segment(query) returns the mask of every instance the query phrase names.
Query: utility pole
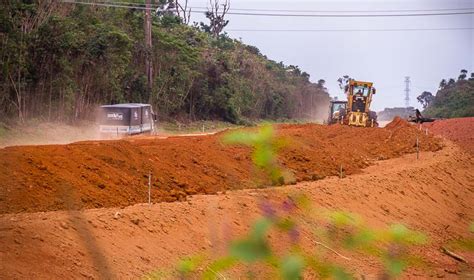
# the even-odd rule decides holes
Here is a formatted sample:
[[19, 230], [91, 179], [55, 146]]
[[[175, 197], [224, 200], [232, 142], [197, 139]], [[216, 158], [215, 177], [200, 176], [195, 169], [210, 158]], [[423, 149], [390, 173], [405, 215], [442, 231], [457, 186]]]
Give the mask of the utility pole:
[[411, 83], [410, 78], [411, 77], [407, 76], [405, 78], [405, 106], [407, 109], [410, 105], [410, 85]]
[[152, 36], [151, 23], [151, 0], [146, 0], [145, 20], [145, 24], [144, 28], [145, 30], [145, 42], [146, 60], [145, 64], [146, 64], [147, 86], [147, 92], [149, 96], [151, 95], [153, 83], [152, 79], [153, 77], [153, 66], [151, 56], [152, 58], [152, 39], [151, 34]]

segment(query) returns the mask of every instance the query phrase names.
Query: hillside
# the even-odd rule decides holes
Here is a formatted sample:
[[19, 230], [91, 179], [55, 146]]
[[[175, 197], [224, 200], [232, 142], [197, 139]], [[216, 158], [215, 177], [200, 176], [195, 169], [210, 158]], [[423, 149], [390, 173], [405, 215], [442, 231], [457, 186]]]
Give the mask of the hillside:
[[395, 107], [393, 108], [384, 108], [384, 110], [377, 113], [378, 117], [378, 120], [383, 121], [390, 121], [393, 119], [398, 116], [405, 119], [414, 114], [415, 107]]
[[433, 100], [424, 111], [424, 114], [429, 116], [441, 118], [453, 118], [470, 117], [474, 116], [474, 78], [470, 78], [469, 80], [459, 80], [443, 87], [438, 91]]
[[83, 119], [94, 119], [94, 111], [98, 104], [126, 102], [144, 102], [153, 104], [161, 119], [217, 119], [235, 123], [256, 119], [300, 118], [315, 119], [326, 117], [326, 110], [329, 97], [323, 83], [314, 84], [309, 81], [309, 75], [295, 66], [289, 66], [268, 59], [257, 48], [229, 38], [225, 34], [216, 38], [197, 27], [192, 27], [181, 23], [179, 18], [172, 16], [153, 17], [151, 58], [154, 70], [152, 91], [148, 94], [145, 67], [146, 50], [144, 36], [144, 13], [140, 10], [84, 6], [58, 2], [41, 1], [30, 4], [15, 0], [6, 0], [0, 12], [0, 91], [0, 119], [15, 120], [37, 119], [74, 122]]

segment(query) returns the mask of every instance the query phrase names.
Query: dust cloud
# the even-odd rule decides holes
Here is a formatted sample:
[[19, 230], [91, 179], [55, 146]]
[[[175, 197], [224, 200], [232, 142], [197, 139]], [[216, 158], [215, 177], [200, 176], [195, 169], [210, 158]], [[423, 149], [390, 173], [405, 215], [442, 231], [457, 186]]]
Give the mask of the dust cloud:
[[35, 145], [62, 144], [67, 144], [80, 141], [91, 140], [104, 140], [104, 137], [100, 134], [98, 125], [94, 123], [83, 123], [76, 125], [72, 125], [56, 122], [41, 122], [37, 123], [32, 123], [25, 125], [21, 125], [17, 127], [9, 127], [3, 130], [3, 135], [0, 139], [0, 149], [8, 146]]

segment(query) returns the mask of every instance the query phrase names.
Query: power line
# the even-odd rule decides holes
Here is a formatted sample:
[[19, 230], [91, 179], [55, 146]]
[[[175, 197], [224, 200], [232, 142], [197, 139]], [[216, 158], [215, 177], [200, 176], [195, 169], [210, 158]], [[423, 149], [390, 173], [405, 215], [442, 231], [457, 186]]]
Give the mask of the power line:
[[[233, 12], [227, 12], [228, 15], [251, 16], [257, 16], [280, 17], [324, 17], [328, 18], [332, 17], [343, 18], [370, 17], [405, 17], [428, 16], [442, 16], [459, 15], [463, 15], [474, 14], [474, 11], [469, 11], [467, 12], [451, 12], [429, 13], [422, 13], [400, 14], [359, 14], [355, 15], [333, 14], [285, 14], [263, 13], [255, 13]], [[123, 8], [144, 10], [151, 9], [156, 9], [154, 8], [148, 8], [141, 6], [133, 6], [117, 4], [105, 3], [91, 2], [69, 1], [64, 1], [64, 3], [78, 4], [95, 6], [110, 7]], [[193, 13], [202, 13], [206, 11], [190, 11]]]
[[[395, 12], [431, 12], [452, 11], [474, 10], [474, 8], [450, 8], [428, 9], [404, 9], [382, 10], [297, 10], [275, 9], [260, 9], [238, 8], [232, 8], [229, 10], [242, 11], [247, 11], [270, 12], [280, 12], [311, 13], [345, 13], [376, 12], [390, 13]], [[206, 9], [206, 7], [198, 7], [201, 9]]]
[[336, 14], [283, 14], [261, 13], [253, 13], [231, 12], [226, 13], [230, 15], [249, 16], [256, 16], [279, 17], [310, 17], [333, 18], [350, 18], [373, 17], [406, 17], [429, 16], [444, 16], [459, 15], [463, 15], [474, 14], [474, 11], [470, 11], [468, 12], [457, 12], [435, 13], [430, 13], [396, 14], [352, 14], [348, 15]]
[[474, 30], [474, 27], [462, 27], [458, 28], [418, 28], [396, 29], [231, 29], [225, 30], [228, 32], [387, 32], [410, 31], [437, 31], [460, 30]]
[[[380, 10], [303, 10], [281, 9], [266, 9], [244, 8], [231, 8], [230, 11], [248, 11], [271, 12], [280, 12], [313, 13], [343, 13], [376, 12], [392, 13], [395, 12], [430, 12], [453, 11], [457, 11], [474, 10], [474, 7], [465, 7], [461, 8], [448, 8], [426, 9], [402, 9]], [[113, 4], [126, 5], [145, 6], [145, 3], [129, 2], [103, 1], [97, 1], [95, 2], [87, 2], [90, 3]], [[207, 10], [209, 7], [197, 6], [191, 6], [188, 8], [194, 9], [198, 9]], [[160, 7], [161, 5], [156, 4], [152, 4], [151, 7]]]

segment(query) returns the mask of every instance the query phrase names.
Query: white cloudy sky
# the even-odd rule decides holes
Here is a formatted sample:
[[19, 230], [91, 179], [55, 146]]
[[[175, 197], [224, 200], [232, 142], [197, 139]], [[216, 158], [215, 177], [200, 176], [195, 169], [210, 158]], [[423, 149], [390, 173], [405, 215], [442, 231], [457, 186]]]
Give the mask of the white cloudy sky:
[[[374, 104], [375, 110], [381, 110], [385, 107], [404, 106], [404, 76], [410, 76], [412, 81], [411, 105], [416, 107], [416, 96], [424, 90], [435, 92], [440, 80], [444, 78], [457, 77], [460, 69], [466, 69], [470, 72], [474, 72], [474, 30], [399, 31], [313, 32], [256, 32], [231, 30], [281, 29], [379, 29], [474, 28], [474, 14], [447, 16], [363, 18], [320, 18], [274, 17], [229, 15], [230, 24], [226, 27], [231, 38], [240, 38], [246, 43], [258, 47], [263, 54], [276, 61], [282, 61], [286, 64], [299, 65], [302, 70], [309, 73], [313, 82], [321, 78], [326, 80], [331, 96], [342, 96], [336, 82], [337, 78], [345, 74], [360, 80], [374, 81], [378, 91]], [[306, 0], [231, 0], [231, 8], [302, 10], [308, 11], [317, 10], [351, 11], [356, 10], [404, 10], [409, 9], [422, 10], [456, 8], [474, 8], [474, 0], [367, 0], [363, 1], [337, 0], [310, 1]], [[208, 0], [188, 0], [192, 7], [206, 7]], [[204, 21], [204, 17], [198, 13], [193, 13], [191, 21]]]

